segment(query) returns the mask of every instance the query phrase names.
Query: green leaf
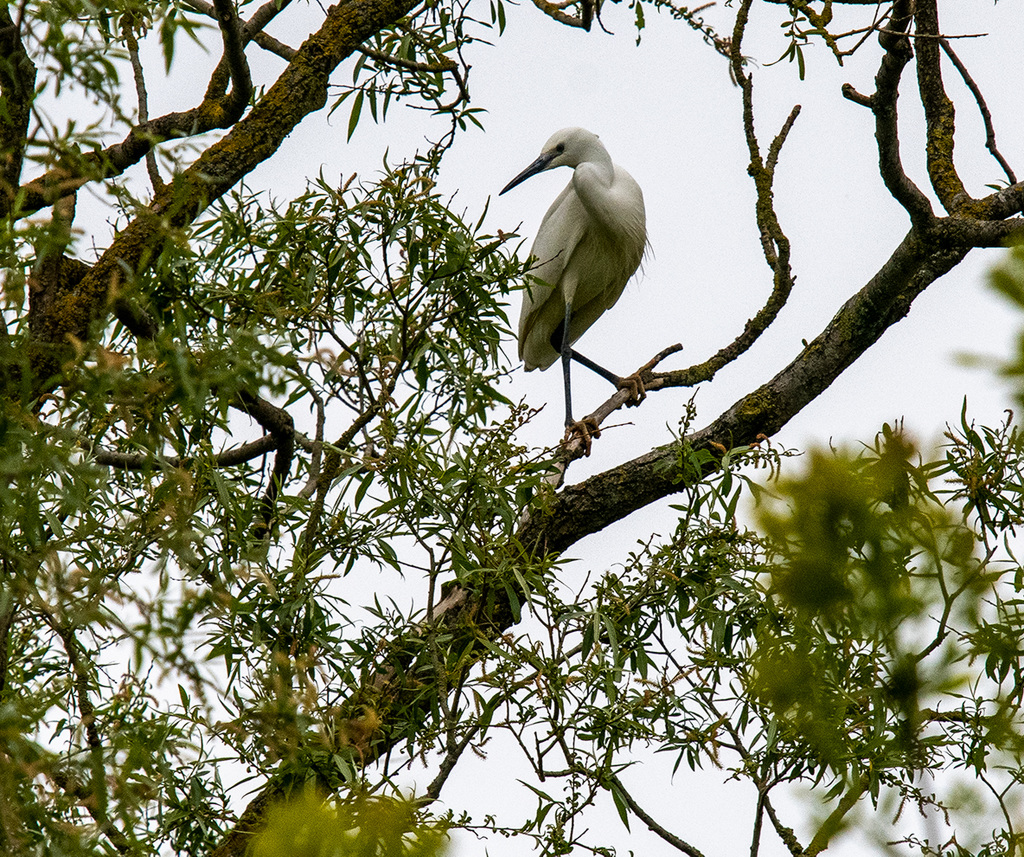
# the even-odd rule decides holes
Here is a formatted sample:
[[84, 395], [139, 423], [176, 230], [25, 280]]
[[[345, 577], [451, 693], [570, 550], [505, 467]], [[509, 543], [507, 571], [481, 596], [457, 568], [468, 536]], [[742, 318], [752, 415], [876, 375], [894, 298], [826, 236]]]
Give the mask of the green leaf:
[[626, 829], [630, 830], [629, 819], [629, 809], [628, 805], [617, 780], [613, 779], [609, 784], [609, 790], [621, 821]]
[[364, 94], [363, 90], [359, 90], [354, 97], [352, 106], [350, 112], [347, 135], [347, 141], [351, 140], [354, 134], [359, 121], [360, 116], [364, 99]]

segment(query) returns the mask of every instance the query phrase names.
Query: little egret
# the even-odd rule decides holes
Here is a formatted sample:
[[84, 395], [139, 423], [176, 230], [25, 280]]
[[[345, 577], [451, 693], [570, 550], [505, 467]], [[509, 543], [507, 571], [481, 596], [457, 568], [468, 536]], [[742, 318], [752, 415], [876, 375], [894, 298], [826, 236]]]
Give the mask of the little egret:
[[622, 168], [614, 164], [598, 136], [584, 129], [575, 127], [560, 130], [547, 141], [539, 157], [500, 192], [500, 196], [535, 174], [562, 166], [574, 167], [573, 177], [545, 214], [530, 253], [535, 263], [524, 296], [519, 325], [519, 352], [527, 371], [549, 368], [561, 355], [564, 382], [567, 432], [579, 431], [589, 451], [589, 436], [600, 434], [596, 425], [585, 426], [572, 420], [570, 362], [573, 358], [620, 387], [631, 388], [634, 401], [643, 393], [638, 377], [621, 378], [572, 350], [572, 346], [619, 298], [628, 280], [638, 269], [647, 246], [646, 217], [642, 191], [636, 181]]

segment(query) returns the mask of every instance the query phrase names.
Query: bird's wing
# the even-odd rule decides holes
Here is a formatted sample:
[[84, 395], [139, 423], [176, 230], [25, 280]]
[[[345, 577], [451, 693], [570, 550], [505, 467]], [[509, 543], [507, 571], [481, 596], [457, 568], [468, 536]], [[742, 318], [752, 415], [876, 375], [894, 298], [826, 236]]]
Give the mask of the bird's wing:
[[647, 247], [646, 219], [642, 191], [633, 178], [621, 168], [615, 167], [615, 179], [610, 188], [593, 182], [587, 187], [588, 174], [584, 173], [577, 185], [588, 204], [588, 212], [593, 224], [579, 245], [579, 251], [572, 264], [577, 285], [570, 328], [570, 342], [574, 343], [600, 316], [617, 302], [629, 280], [640, 266]]
[[563, 276], [574, 254], [584, 239], [588, 218], [570, 182], [559, 195], [545, 214], [530, 254], [536, 260], [523, 295], [523, 302], [519, 325], [519, 353], [528, 370], [536, 368], [545, 369], [557, 360], [558, 352], [550, 343], [551, 336], [564, 319], [565, 305]]

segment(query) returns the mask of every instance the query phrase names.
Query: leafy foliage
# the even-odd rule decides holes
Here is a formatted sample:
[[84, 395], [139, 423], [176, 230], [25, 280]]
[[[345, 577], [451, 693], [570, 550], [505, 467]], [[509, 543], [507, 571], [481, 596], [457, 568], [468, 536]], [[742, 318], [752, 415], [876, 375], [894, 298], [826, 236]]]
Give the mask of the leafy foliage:
[[[645, 813], [630, 784], [639, 761], [661, 752], [678, 777], [705, 767], [755, 788], [753, 852], [769, 824], [793, 853], [819, 854], [861, 805], [889, 819], [911, 805], [953, 832], [939, 837], [907, 833], [903, 844], [925, 854], [1012, 854], [1020, 851], [1023, 571], [1014, 553], [1024, 481], [1021, 434], [1011, 414], [997, 426], [974, 425], [965, 407], [937, 451], [917, 444], [896, 424], [858, 450], [811, 450], [801, 465], [763, 435], [698, 437], [691, 401], [664, 455], [677, 521], [665, 538], [645, 531], [628, 554], [582, 568], [527, 535], [538, 521], [586, 519], [596, 501], [585, 485], [559, 490], [570, 453], [528, 448], [521, 437], [535, 411], [505, 397], [507, 304], [528, 270], [512, 234], [487, 227], [485, 213], [460, 213], [437, 189], [443, 158], [456, 133], [481, 120], [469, 101], [465, 49], [505, 30], [511, 6], [435, 2], [417, 7], [357, 0], [322, 11], [324, 27], [351, 13], [335, 43], [288, 48], [264, 30], [289, 4], [61, 0], [1, 9], [0, 126], [4, 327], [0, 348], [0, 850], [8, 854], [442, 854], [452, 830], [516, 835], [544, 854], [609, 853], [590, 830], [590, 811], [605, 799], [628, 829], [639, 819], [682, 853], [701, 854]], [[213, 151], [224, 169], [263, 145], [273, 154], [292, 126], [242, 126], [236, 117], [287, 112], [240, 71], [250, 38], [318, 81], [345, 57], [347, 82], [308, 108], [348, 109], [348, 138], [404, 101], [444, 117], [446, 136], [407, 158], [385, 156], [376, 174], [333, 180], [322, 175], [286, 201], [243, 181], [201, 171]], [[754, 136], [752, 90], [738, 46], [750, 2], [741, 2], [731, 40], [694, 9], [659, 0], [647, 6], [683, 22], [731, 64], [742, 93], [763, 248], [780, 292], [789, 284], [788, 245], [771, 208], [771, 183], [789, 122], [763, 157]], [[452, 769], [478, 758], [500, 781], [503, 759], [518, 755], [533, 810], [478, 817], [436, 807]], [[178, 68], [184, 38], [225, 52], [191, 110], [145, 120], [145, 74]], [[869, 27], [833, 33], [832, 3], [785, 2], [785, 54], [804, 74], [806, 48], [820, 38], [841, 62], [840, 43], [889, 20], [883, 9]], [[91, 262], [74, 211], [83, 186], [103, 187], [115, 237]], [[772, 797], [794, 788], [821, 798], [828, 814], [804, 845], [780, 817]], [[1024, 307], [1024, 258], [1018, 248], [993, 278], [998, 289]], [[588, 28], [599, 4], [535, 4], [560, 22]], [[82, 116], [62, 124], [46, 120], [46, 98], [81, 95]], [[729, 353], [739, 355], [769, 322], [750, 324]], [[1024, 377], [1024, 345], [1003, 374]], [[151, 189], [124, 172], [144, 160]], [[351, 30], [377, 15], [375, 29], [354, 39]], [[639, 33], [645, 25], [644, 3], [630, 6]], [[21, 158], [42, 177], [22, 182]], [[651, 371], [652, 393], [673, 376]], [[609, 493], [628, 483], [624, 465]]]
[[378, 857], [431, 857], [444, 853], [444, 830], [441, 826], [417, 824], [414, 805], [394, 799], [373, 799], [363, 795], [328, 807], [321, 796], [305, 793], [291, 802], [277, 807], [270, 814], [266, 829], [259, 834], [253, 845], [253, 857], [274, 857], [285, 853], [303, 857]]

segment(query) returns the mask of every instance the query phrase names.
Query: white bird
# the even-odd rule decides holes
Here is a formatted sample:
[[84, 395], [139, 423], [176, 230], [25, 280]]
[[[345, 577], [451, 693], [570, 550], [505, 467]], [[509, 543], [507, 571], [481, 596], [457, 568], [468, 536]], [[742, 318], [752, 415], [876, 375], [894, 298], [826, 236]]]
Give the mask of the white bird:
[[570, 360], [574, 359], [621, 387], [632, 387], [636, 399], [639, 379], [621, 378], [574, 351], [571, 347], [603, 313], [617, 302], [626, 284], [639, 267], [647, 246], [646, 217], [642, 191], [636, 181], [622, 168], [614, 164], [598, 136], [580, 127], [561, 129], [547, 141], [539, 157], [502, 190], [499, 196], [537, 173], [563, 166], [574, 167], [572, 179], [552, 204], [543, 219], [531, 251], [535, 263], [524, 295], [519, 325], [519, 352], [527, 371], [549, 368], [561, 355], [565, 390], [567, 430], [581, 431], [586, 443], [600, 432], [574, 422], [571, 409]]

